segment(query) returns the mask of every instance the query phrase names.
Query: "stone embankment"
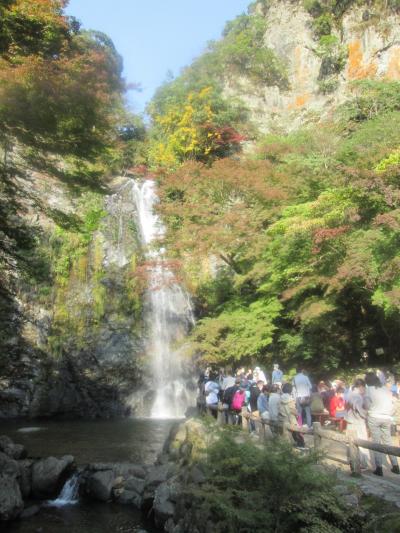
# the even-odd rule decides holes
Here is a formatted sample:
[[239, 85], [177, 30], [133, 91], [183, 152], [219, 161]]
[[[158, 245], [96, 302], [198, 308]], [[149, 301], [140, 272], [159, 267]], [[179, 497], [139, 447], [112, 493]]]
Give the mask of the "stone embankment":
[[[50, 457], [43, 459], [33, 459], [27, 458], [27, 451], [22, 445], [14, 444], [7, 436], [0, 436], [0, 521], [8, 521], [23, 515], [24, 509], [28, 515], [32, 510], [31, 501], [48, 498], [58, 493], [74, 468], [74, 457], [67, 455], [60, 458]], [[23, 502], [27, 501], [27, 507]]]
[[27, 451], [22, 445], [16, 444], [6, 436], [0, 436], [0, 522], [9, 521], [18, 518], [28, 518], [39, 511], [41, 503], [57, 497], [68, 478], [78, 471], [80, 475], [79, 493], [81, 498], [105, 503], [112, 502], [131, 506], [144, 512], [147, 516], [152, 515], [157, 528], [172, 532], [179, 496], [186, 482], [200, 483], [205, 480], [204, 474], [196, 467], [192, 467], [189, 458], [199, 456], [198, 449], [202, 448], [206, 430], [202, 424], [194, 420], [189, 420], [185, 424], [175, 426], [165, 444], [162, 452], [154, 465], [143, 465], [127, 463], [95, 463], [78, 467], [72, 456], [67, 455], [60, 458], [52, 457], [36, 459], [28, 457]]
[[[192, 507], [189, 493], [193, 493], [207, 482], [207, 474], [201, 465], [206, 462], [207, 450], [221, 435], [221, 428], [204, 420], [192, 418], [173, 427], [156, 462], [152, 465], [125, 463], [93, 463], [88, 465], [77, 467], [72, 456], [57, 458], [31, 459], [23, 446], [14, 443], [7, 437], [0, 437], [0, 521], [8, 521], [19, 517], [27, 518], [40, 510], [41, 501], [56, 498], [68, 478], [76, 472], [79, 473], [79, 494], [81, 500], [107, 503], [111, 502], [125, 505], [143, 512], [146, 517], [152, 517], [157, 528], [168, 533], [194, 533], [215, 531], [215, 524], [207, 523], [207, 517], [197, 516]], [[363, 490], [361, 483], [350, 483], [338, 474], [336, 490], [341, 496], [346, 506], [357, 509], [361, 516], [366, 516], [362, 505], [363, 495], [371, 493]], [[250, 438], [245, 432], [238, 432], [234, 439], [241, 443]], [[316, 468], [326, 469], [319, 464]], [[257, 441], [256, 446], [261, 446]]]

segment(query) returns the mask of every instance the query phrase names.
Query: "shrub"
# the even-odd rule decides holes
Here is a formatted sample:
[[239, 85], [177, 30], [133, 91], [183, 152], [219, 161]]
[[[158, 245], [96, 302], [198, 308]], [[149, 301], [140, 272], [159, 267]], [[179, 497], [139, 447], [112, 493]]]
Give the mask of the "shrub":
[[297, 531], [337, 533], [341, 531], [354, 532], [361, 532], [361, 520], [354, 510], [347, 508], [333, 489], [334, 479], [315, 468], [315, 456], [298, 456], [290, 446], [281, 441], [269, 443], [260, 449], [250, 442], [235, 437], [235, 432], [227, 428], [222, 434], [221, 438], [212, 444], [208, 449], [207, 459], [201, 465], [207, 476], [207, 482], [199, 488], [189, 486], [181, 503], [182, 506], [190, 507], [189, 512], [201, 533], [207, 530], [207, 522], [213, 524], [213, 531], [224, 533], [251, 532], [288, 532]]
[[320, 16], [314, 19], [312, 23], [312, 27], [315, 34], [318, 37], [330, 35], [332, 28], [333, 24], [333, 20], [330, 14], [325, 13]]

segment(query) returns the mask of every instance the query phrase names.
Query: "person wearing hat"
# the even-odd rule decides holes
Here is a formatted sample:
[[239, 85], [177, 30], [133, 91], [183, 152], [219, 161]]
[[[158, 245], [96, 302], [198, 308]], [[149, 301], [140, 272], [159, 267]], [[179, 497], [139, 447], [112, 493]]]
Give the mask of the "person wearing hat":
[[279, 366], [280, 365], [275, 363], [273, 366], [272, 379], [272, 384], [278, 384], [280, 387], [282, 384], [283, 377], [283, 373], [280, 369]]

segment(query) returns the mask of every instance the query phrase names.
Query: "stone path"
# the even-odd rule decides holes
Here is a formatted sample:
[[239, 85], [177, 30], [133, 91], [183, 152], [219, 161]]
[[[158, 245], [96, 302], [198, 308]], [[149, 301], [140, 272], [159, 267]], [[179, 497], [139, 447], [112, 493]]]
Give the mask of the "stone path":
[[[358, 485], [363, 493], [381, 498], [400, 507], [400, 475], [393, 474], [390, 470], [391, 465], [386, 456], [384, 459], [383, 467], [384, 477], [379, 477], [373, 474], [373, 469], [370, 462], [370, 468], [364, 471], [360, 477], [355, 477], [351, 476], [350, 468], [348, 464], [343, 464], [346, 460], [346, 448], [344, 444], [339, 443], [323, 439], [323, 449], [328, 456], [324, 460], [324, 464], [335, 470], [339, 478], [346, 482], [350, 481]], [[305, 436], [306, 443], [311, 449], [313, 446], [313, 438], [309, 436]], [[331, 459], [332, 456], [339, 458], [341, 462]], [[393, 445], [398, 445], [398, 442], [393, 441]]]

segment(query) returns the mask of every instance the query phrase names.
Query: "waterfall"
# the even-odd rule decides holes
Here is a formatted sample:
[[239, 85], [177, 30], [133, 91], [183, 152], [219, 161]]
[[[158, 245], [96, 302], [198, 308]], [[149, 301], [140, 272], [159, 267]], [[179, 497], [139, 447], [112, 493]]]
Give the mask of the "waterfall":
[[151, 411], [151, 416], [155, 418], [169, 418], [182, 417], [186, 409], [193, 401], [193, 393], [188, 388], [188, 365], [184, 360], [181, 353], [176, 347], [177, 343], [183, 339], [194, 322], [190, 299], [187, 293], [177, 282], [172, 271], [168, 266], [165, 256], [165, 249], [156, 247], [157, 241], [165, 234], [165, 228], [155, 210], [158, 199], [156, 192], [155, 182], [150, 179], [135, 181], [132, 188], [134, 201], [136, 206], [138, 222], [142, 243], [145, 248], [149, 277], [148, 288], [145, 300], [145, 316], [146, 328], [148, 332], [146, 350], [146, 355], [151, 364], [152, 381], [155, 394], [155, 398]]
[[79, 474], [75, 473], [72, 477], [67, 480], [62, 489], [57, 499], [47, 502], [47, 506], [60, 507], [67, 505], [73, 505], [79, 502]]
[[113, 224], [116, 230], [114, 246], [108, 246], [106, 257], [106, 265], [114, 264], [121, 268], [125, 267], [129, 263], [130, 252], [127, 240], [127, 231], [126, 222], [132, 215], [130, 206], [126, 204], [124, 194], [125, 190], [129, 193], [129, 187], [131, 186], [131, 182], [127, 181], [113, 194], [108, 197], [106, 201], [106, 208], [109, 215], [114, 219]]

